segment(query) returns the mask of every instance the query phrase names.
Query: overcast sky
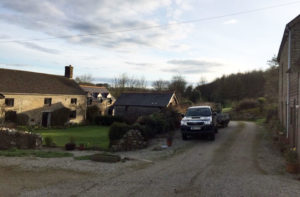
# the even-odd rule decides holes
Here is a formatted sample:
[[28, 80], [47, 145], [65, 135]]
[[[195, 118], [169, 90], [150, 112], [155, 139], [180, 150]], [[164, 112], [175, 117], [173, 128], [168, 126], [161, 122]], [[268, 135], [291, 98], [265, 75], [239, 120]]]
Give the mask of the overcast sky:
[[[125, 72], [130, 76], [142, 77], [150, 81], [161, 79], [170, 80], [172, 76], [180, 74], [190, 83], [197, 83], [202, 76], [209, 81], [226, 74], [267, 68], [267, 62], [273, 55], [277, 54], [284, 29], [286, 24], [300, 13], [300, 1], [286, 0], [182, 0], [42, 0], [0, 0], [0, 67], [5, 68], [49, 73], [63, 75], [65, 66], [70, 64], [74, 65], [74, 75], [90, 74], [95, 78], [95, 82], [107, 82]], [[200, 20], [195, 22], [158, 28], [147, 28], [149, 27], [207, 18], [290, 3], [291, 1], [296, 3], [250, 13], [217, 18], [212, 20]]]

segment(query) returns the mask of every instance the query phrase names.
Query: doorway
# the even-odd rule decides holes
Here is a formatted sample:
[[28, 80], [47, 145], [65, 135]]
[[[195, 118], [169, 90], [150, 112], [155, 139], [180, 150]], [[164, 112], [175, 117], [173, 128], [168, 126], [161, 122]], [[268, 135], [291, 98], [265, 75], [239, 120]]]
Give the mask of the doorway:
[[50, 126], [51, 114], [50, 112], [43, 112], [42, 115], [42, 126], [45, 127], [49, 127]]

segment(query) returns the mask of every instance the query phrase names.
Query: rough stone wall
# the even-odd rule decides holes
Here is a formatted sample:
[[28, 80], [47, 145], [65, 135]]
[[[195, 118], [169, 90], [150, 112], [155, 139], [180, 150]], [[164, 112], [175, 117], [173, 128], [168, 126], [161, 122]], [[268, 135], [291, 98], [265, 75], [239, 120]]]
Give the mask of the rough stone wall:
[[[291, 70], [287, 74], [288, 68], [288, 39], [286, 39], [283, 49], [281, 53], [279, 65], [279, 101], [278, 105], [279, 117], [280, 121], [285, 128], [286, 128], [288, 124], [289, 136], [289, 142], [291, 146], [296, 146], [299, 156], [300, 154], [300, 127], [297, 125], [300, 125], [300, 114], [299, 112], [300, 108], [295, 107], [300, 104], [299, 101], [299, 94], [300, 82], [299, 78], [300, 64], [300, 23], [296, 23], [291, 29], [292, 33], [291, 54]], [[289, 105], [287, 105], [287, 98], [288, 78], [290, 83], [289, 92]], [[289, 121], [287, 124], [287, 106], [289, 109]]]
[[5, 150], [13, 148], [24, 149], [30, 149], [41, 148], [42, 144], [42, 137], [39, 135], [31, 133], [19, 131], [13, 130], [15, 129], [4, 128], [0, 128], [0, 150]]
[[[10, 111], [8, 110], [16, 111], [18, 114], [21, 113], [27, 114], [29, 117], [29, 125], [41, 125], [42, 119], [42, 112], [51, 112], [57, 109], [64, 107], [68, 108], [71, 110], [76, 110], [76, 118], [69, 121], [75, 123], [79, 123], [85, 120], [86, 112], [86, 95], [38, 95], [34, 94], [30, 95], [28, 94], [24, 95], [18, 94], [5, 94], [4, 92], [5, 98], [14, 98], [14, 106], [10, 107], [6, 106], [4, 111]], [[44, 105], [44, 98], [52, 98], [52, 102], [51, 106]], [[71, 104], [71, 98], [77, 98], [77, 104]], [[5, 99], [0, 99], [0, 106], [5, 104]]]
[[117, 144], [112, 146], [112, 150], [115, 151], [127, 151], [141, 149], [147, 147], [147, 143], [144, 138], [141, 134], [141, 132], [137, 130], [129, 130]]

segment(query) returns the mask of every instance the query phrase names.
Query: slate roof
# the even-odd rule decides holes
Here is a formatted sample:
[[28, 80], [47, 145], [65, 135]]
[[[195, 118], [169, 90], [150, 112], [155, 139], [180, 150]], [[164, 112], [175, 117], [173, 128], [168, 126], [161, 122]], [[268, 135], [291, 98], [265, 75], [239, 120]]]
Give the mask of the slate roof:
[[299, 15], [296, 17], [286, 25], [283, 36], [279, 50], [277, 57], [277, 60], [280, 61], [280, 56], [283, 49], [284, 45], [288, 38], [289, 30], [291, 28], [296, 24], [300, 22], [300, 15]]
[[63, 76], [54, 75], [39, 73], [25, 71], [15, 70], [6, 69], [0, 68], [0, 93], [15, 93], [32, 94], [30, 93], [37, 94], [52, 94], [75, 95], [87, 95], [74, 80], [67, 78]]
[[169, 103], [174, 93], [172, 92], [168, 92], [166, 93], [122, 93], [115, 103], [114, 105], [117, 106], [136, 106], [155, 107], [166, 107]]

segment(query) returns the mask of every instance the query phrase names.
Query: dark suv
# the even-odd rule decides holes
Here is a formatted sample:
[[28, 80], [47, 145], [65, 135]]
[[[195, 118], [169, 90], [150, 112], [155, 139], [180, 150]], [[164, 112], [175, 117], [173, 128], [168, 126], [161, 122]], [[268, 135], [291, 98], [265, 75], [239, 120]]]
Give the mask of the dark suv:
[[208, 139], [212, 141], [215, 140], [215, 133], [217, 132], [217, 128], [215, 115], [212, 111], [210, 106], [196, 106], [188, 108], [187, 112], [181, 121], [181, 128], [182, 138], [183, 140], [187, 140], [188, 136], [202, 135], [208, 137]]

